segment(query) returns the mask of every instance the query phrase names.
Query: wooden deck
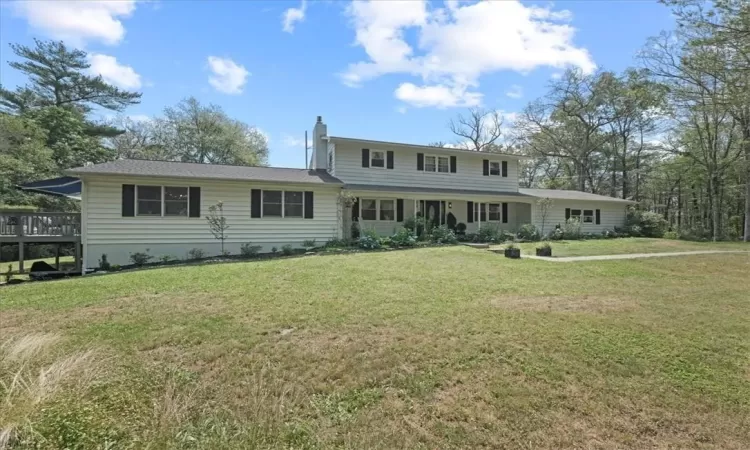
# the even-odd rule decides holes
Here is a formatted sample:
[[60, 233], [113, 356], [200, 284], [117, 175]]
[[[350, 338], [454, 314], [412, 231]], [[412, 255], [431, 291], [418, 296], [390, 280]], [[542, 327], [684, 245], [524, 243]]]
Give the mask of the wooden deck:
[[58, 244], [57, 248], [59, 256], [59, 244], [66, 244], [73, 243], [75, 248], [76, 271], [80, 271], [81, 265], [81, 217], [79, 213], [46, 212], [0, 212], [0, 245], [18, 245], [18, 252], [19, 270], [15, 273], [25, 273], [24, 266], [24, 249], [26, 245], [35, 244]]

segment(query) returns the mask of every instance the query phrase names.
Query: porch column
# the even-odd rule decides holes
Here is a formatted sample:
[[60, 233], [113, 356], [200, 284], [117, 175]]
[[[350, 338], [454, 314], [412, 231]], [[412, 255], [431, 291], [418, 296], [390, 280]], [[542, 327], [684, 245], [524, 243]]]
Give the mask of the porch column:
[[19, 273], [23, 273], [24, 271], [24, 244], [22, 241], [18, 243], [19, 247], [18, 254], [19, 264], [18, 269]]

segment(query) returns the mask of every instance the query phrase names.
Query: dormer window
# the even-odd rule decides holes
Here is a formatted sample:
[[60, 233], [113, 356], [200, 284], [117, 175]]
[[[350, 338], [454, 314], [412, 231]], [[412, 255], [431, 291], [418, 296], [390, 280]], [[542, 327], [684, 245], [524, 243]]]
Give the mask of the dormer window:
[[385, 166], [385, 151], [371, 150], [371, 167], [384, 168]]

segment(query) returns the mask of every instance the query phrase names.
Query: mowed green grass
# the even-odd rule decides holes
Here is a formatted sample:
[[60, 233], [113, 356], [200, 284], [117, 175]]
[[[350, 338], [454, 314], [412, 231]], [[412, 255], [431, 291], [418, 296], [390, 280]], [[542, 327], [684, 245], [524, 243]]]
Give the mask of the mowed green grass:
[[[750, 251], [750, 244], [742, 242], [696, 242], [676, 240], [645, 238], [623, 238], [621, 239], [591, 240], [561, 241], [550, 241], [553, 251], [553, 256], [565, 257], [572, 256], [586, 256], [620, 254], [675, 252], [709, 250], [741, 250]], [[535, 249], [541, 243], [524, 243], [516, 245], [521, 248], [522, 254], [535, 254]], [[501, 245], [496, 248], [505, 247]]]
[[[32, 406], [0, 404], [0, 420], [17, 423], [21, 410], [26, 421], [17, 425], [19, 446], [101, 448], [106, 440], [112, 448], [381, 448], [385, 449], [486, 448], [691, 448], [742, 449], [750, 440], [750, 254], [736, 254], [558, 264], [535, 260], [510, 260], [491, 252], [462, 247], [437, 248], [156, 269], [0, 288], [0, 336], [5, 340], [31, 333], [56, 334], [61, 340], [54, 349], [34, 357], [33, 370], [78, 351], [94, 351], [83, 376], [74, 371], [56, 394]], [[6, 385], [11, 368], [1, 372]]]

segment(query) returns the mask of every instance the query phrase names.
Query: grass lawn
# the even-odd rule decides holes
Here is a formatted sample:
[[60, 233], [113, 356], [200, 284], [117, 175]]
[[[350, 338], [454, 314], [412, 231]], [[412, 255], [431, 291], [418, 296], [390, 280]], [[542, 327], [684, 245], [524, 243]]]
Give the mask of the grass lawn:
[[[743, 250], [750, 251], [750, 244], [741, 242], [695, 242], [676, 240], [644, 238], [624, 238], [622, 239], [594, 240], [562, 241], [550, 241], [553, 251], [553, 256], [565, 257], [572, 256], [585, 256], [617, 254], [676, 252], [702, 250]], [[522, 254], [535, 254], [535, 249], [540, 243], [523, 243], [516, 245], [521, 248]], [[503, 244], [492, 248], [504, 248]]]
[[[743, 449], [750, 440], [750, 255], [736, 254], [558, 264], [535, 260], [511, 260], [490, 252], [458, 246], [452, 247], [154, 269], [0, 288], [0, 338], [5, 341], [0, 359], [0, 428], [14, 427], [18, 448], [352, 448], [414, 449], [461, 448], [690, 448]], [[12, 389], [14, 377], [27, 381], [24, 389]], [[594, 241], [598, 245], [621, 246], [620, 241]]]

